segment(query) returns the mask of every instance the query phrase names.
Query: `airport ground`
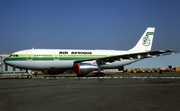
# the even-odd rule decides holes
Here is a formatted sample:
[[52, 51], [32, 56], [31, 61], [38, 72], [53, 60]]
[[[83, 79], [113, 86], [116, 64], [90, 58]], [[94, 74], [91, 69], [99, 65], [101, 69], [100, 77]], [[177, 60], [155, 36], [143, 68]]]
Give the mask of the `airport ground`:
[[[112, 75], [108, 77], [102, 78], [89, 77], [81, 78], [76, 77], [54, 78], [41, 78], [41, 77], [29, 79], [0, 79], [0, 111], [53, 111], [90, 111], [172, 111], [180, 111], [180, 79], [178, 75], [172, 76], [172, 74], [166, 78], [165, 75], [152, 76], [156, 78], [150, 78], [146, 76], [137, 76], [130, 74], [127, 76], [121, 76], [113, 78], [112, 79]], [[168, 75], [168, 73], [165, 74]]]

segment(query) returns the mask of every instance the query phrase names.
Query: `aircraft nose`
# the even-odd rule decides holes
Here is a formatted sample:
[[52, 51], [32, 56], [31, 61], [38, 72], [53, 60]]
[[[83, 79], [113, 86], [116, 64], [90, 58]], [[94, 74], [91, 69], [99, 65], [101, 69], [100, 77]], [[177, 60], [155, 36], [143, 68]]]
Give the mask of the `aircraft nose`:
[[3, 61], [6, 65], [6, 57]]
[[3, 61], [4, 63], [8, 65], [9, 63], [8, 62], [8, 58], [5, 58]]

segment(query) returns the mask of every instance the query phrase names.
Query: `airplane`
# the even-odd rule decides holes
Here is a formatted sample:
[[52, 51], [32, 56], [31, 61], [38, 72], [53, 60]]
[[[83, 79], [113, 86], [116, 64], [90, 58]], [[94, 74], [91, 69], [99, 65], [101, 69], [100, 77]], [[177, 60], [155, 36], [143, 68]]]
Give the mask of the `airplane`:
[[[102, 69], [116, 69], [121, 67], [138, 61], [143, 59], [148, 58], [170, 54], [174, 53], [174, 50], [163, 50], [151, 51], [153, 40], [155, 28], [153, 27], [148, 27], [137, 43], [132, 49], [128, 50], [92, 50], [60, 49], [33, 49], [35, 48], [24, 50], [18, 51], [13, 53], [8, 57], [4, 59], [4, 63], [11, 66], [18, 68], [30, 70], [48, 71], [46, 72], [49, 74], [58, 74], [62, 72], [66, 71], [70, 69], [74, 71], [77, 75], [78, 77], [85, 76], [90, 73], [94, 71], [101, 73]], [[29, 73], [28, 77], [31, 78], [31, 76]]]

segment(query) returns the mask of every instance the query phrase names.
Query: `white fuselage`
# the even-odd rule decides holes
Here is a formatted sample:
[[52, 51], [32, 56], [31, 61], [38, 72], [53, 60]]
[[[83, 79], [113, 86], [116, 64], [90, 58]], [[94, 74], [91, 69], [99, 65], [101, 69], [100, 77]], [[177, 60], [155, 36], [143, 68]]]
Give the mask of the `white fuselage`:
[[[16, 52], [6, 59], [5, 60], [6, 64], [8, 64], [15, 67], [29, 69], [40, 70], [59, 69], [69, 69], [73, 68], [74, 62], [74, 61], [81, 60], [89, 59], [94, 58], [98, 58], [112, 56], [126, 54], [133, 53], [135, 52], [124, 51], [106, 50], [83, 50], [57, 49], [28, 49], [30, 50], [25, 50]], [[139, 60], [141, 59], [125, 59], [123, 60], [116, 61], [109, 63], [107, 63], [101, 66], [101, 68], [105, 69], [109, 69], [118, 68], [125, 65], [130, 64]], [[87, 61], [90, 63], [94, 64], [95, 61]]]

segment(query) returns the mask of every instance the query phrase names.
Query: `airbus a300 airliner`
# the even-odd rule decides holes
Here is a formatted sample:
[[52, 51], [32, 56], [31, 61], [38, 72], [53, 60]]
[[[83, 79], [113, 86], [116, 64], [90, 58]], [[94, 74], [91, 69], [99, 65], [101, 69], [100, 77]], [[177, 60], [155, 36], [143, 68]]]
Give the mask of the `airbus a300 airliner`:
[[[125, 65], [127, 65], [145, 58], [148, 58], [162, 55], [172, 53], [175, 51], [171, 50], [163, 50], [151, 51], [155, 28], [153, 27], [148, 27], [138, 42], [132, 49], [124, 51], [122, 50], [86, 50], [64, 49], [34, 49], [23, 50], [13, 53], [8, 57], [4, 60], [5, 64], [18, 68], [30, 70], [34, 70], [47, 71], [47, 73], [52, 74], [50, 73], [55, 73], [59, 74], [60, 72], [65, 71], [71, 69], [78, 75], [76, 76], [84, 76], [92, 72], [93, 71], [97, 71], [100, 73], [102, 69], [115, 69]], [[30, 74], [29, 77], [31, 77]]]

